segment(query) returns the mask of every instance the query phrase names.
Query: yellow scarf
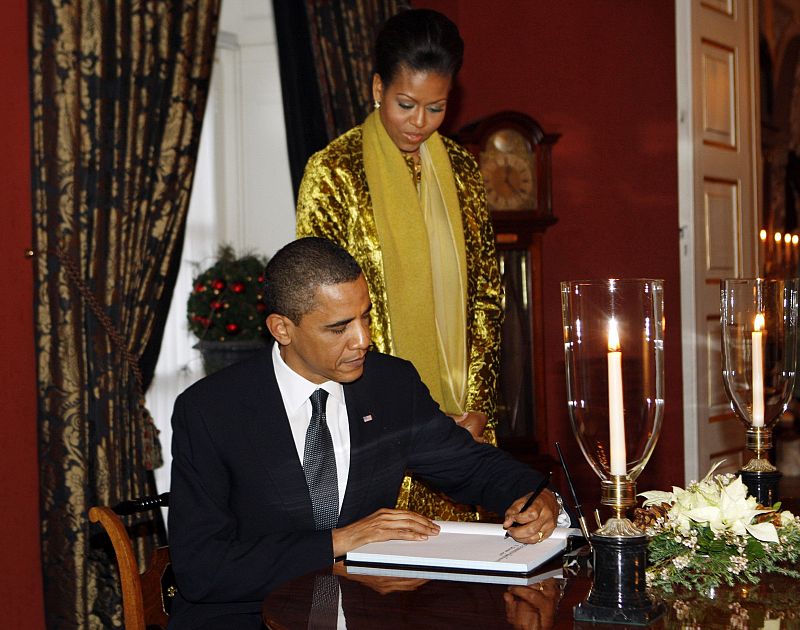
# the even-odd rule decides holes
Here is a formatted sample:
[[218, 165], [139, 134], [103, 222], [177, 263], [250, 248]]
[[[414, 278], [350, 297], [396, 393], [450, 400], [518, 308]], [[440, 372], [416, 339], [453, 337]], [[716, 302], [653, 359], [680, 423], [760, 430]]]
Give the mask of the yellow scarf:
[[[381, 250], [393, 346], [396, 355], [412, 361], [434, 398], [447, 413], [464, 412], [466, 388], [465, 326], [466, 264], [464, 236], [458, 197], [448, 153], [438, 133], [434, 133], [424, 144], [424, 162], [423, 203], [443, 203], [450, 229], [451, 245], [457, 259], [457, 272], [454, 276], [460, 278], [460, 298], [457, 304], [443, 304], [446, 295], [437, 294], [432, 272], [431, 249], [438, 252], [444, 231], [440, 229], [430, 237], [426, 225], [426, 213], [403, 156], [385, 130], [377, 112], [372, 112], [362, 126], [364, 163]], [[441, 330], [447, 331], [448, 339], [441, 339]], [[454, 342], [461, 345], [453, 352]], [[430, 177], [434, 169], [436, 177]]]

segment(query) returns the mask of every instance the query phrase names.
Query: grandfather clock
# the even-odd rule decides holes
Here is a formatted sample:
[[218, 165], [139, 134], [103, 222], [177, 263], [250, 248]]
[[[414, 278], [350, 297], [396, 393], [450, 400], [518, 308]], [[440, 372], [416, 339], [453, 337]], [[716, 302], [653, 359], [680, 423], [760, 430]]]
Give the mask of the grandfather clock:
[[552, 209], [551, 180], [551, 148], [561, 135], [546, 134], [534, 119], [520, 112], [503, 111], [466, 125], [457, 133], [457, 140], [476, 156], [486, 185], [487, 202], [496, 236], [496, 244], [505, 295], [498, 402], [498, 420], [497, 433], [499, 445], [520, 459], [540, 468], [549, 464], [545, 401], [542, 289], [542, 238], [547, 228], [556, 222]]

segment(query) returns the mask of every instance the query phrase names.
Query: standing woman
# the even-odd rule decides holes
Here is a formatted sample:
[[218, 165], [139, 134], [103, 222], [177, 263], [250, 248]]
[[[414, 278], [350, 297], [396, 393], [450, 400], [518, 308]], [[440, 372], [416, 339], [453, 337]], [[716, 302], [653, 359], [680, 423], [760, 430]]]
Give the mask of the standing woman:
[[[299, 191], [297, 214], [297, 236], [321, 236], [341, 244], [357, 259], [366, 276], [373, 305], [371, 327], [373, 348], [412, 361], [439, 406], [478, 440], [495, 444], [494, 425], [502, 311], [502, 294], [493, 233], [485, 202], [485, 191], [478, 167], [468, 151], [436, 132], [444, 118], [450, 90], [463, 59], [463, 42], [454, 23], [441, 13], [418, 8], [401, 12], [388, 20], [377, 37], [375, 47], [376, 68], [372, 86], [375, 109], [362, 124], [343, 134], [309, 159]], [[417, 480], [405, 479], [397, 506], [440, 519], [477, 520], [476, 511], [453, 504]]]

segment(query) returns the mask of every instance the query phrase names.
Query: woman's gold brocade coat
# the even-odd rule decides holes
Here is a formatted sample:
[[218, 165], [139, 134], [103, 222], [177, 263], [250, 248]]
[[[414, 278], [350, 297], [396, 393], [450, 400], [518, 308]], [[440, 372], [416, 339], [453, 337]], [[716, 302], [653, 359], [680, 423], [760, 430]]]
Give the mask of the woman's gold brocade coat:
[[[299, 191], [297, 211], [297, 236], [319, 236], [337, 242], [351, 253], [364, 271], [372, 301], [371, 322], [372, 347], [380, 352], [394, 354], [381, 252], [364, 165], [361, 127], [357, 126], [339, 137], [309, 159]], [[467, 336], [468, 384], [466, 410], [484, 412], [490, 418], [484, 435], [491, 444], [496, 444], [494, 431], [495, 423], [496, 389], [499, 366], [500, 329], [502, 321], [502, 291], [494, 243], [494, 235], [486, 206], [484, 185], [475, 160], [468, 151], [451, 140], [442, 137], [450, 159], [461, 209], [466, 251], [467, 282], [466, 327]], [[417, 481], [406, 477], [401, 491], [397, 507], [414, 510], [433, 518], [456, 520], [478, 520], [478, 513], [463, 506], [455, 506]], [[410, 172], [397, 176], [413, 176]]]

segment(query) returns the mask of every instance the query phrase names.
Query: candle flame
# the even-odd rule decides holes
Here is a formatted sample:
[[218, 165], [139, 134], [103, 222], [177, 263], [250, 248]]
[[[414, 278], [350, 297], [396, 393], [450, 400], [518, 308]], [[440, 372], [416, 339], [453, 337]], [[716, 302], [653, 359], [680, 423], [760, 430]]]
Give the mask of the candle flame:
[[792, 244], [796, 246], [800, 241], [800, 237], [797, 236], [799, 235], [794, 234], [796, 235], [792, 235]]
[[759, 233], [760, 240], [762, 241], [766, 241], [767, 235], [767, 233], [765, 229], [761, 229]]
[[782, 234], [779, 232], [775, 232], [774, 236], [774, 240], [779, 243], [782, 239]]
[[608, 348], [609, 352], [616, 352], [620, 351], [620, 343], [618, 330], [618, 326], [615, 318], [609, 318], [608, 337]]
[[754, 319], [754, 331], [758, 332], [763, 330], [765, 326], [765, 317], [763, 313], [758, 313]]
[[784, 242], [787, 244], [791, 242], [791, 235], [790, 233], [786, 233], [784, 236]]

